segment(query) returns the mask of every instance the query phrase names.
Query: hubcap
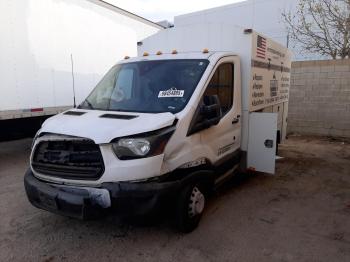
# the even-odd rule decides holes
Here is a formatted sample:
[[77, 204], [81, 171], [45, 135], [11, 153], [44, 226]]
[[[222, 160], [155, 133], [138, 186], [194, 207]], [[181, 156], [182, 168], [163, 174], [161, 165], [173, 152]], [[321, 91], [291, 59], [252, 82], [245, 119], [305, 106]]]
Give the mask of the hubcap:
[[200, 191], [197, 187], [194, 187], [191, 194], [189, 202], [189, 212], [188, 210], [189, 217], [193, 217], [202, 213], [205, 205], [205, 197]]

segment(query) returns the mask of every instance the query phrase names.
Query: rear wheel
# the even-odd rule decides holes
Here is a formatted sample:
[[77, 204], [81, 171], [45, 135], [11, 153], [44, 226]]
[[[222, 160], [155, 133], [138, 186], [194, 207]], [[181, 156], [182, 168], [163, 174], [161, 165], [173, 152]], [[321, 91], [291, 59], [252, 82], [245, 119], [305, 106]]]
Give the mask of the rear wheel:
[[198, 225], [204, 210], [206, 202], [205, 188], [203, 183], [196, 182], [189, 185], [184, 188], [181, 192], [177, 202], [176, 219], [177, 226], [180, 231], [186, 233], [193, 231]]

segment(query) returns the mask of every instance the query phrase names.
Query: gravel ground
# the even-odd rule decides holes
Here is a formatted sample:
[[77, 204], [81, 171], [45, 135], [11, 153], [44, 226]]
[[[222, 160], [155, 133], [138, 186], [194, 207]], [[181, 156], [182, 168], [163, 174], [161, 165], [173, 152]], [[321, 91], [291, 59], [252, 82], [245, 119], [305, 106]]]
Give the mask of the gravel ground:
[[23, 185], [23, 175], [27, 167], [31, 140], [25, 140], [0, 143], [0, 261], [185, 261], [350, 261], [350, 144], [346, 141], [309, 137], [290, 137], [285, 145], [281, 146], [280, 153], [284, 158], [277, 163], [277, 176], [259, 174], [242, 179], [235, 179], [214, 195], [211, 199], [198, 229], [191, 234], [185, 235], [176, 232], [166, 219], [152, 226], [142, 226], [123, 222], [117, 217], [112, 216], [96, 221], [80, 221], [58, 216], [32, 207], [26, 198]]

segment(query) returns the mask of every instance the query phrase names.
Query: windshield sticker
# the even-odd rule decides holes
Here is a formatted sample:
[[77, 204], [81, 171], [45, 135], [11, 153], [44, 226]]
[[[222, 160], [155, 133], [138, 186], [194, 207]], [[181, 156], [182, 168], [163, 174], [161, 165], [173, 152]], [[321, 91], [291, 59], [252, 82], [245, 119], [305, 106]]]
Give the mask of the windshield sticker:
[[158, 95], [158, 98], [167, 97], [183, 97], [184, 95], [184, 90], [178, 90], [175, 88], [171, 88], [171, 89], [163, 91], [160, 91]]

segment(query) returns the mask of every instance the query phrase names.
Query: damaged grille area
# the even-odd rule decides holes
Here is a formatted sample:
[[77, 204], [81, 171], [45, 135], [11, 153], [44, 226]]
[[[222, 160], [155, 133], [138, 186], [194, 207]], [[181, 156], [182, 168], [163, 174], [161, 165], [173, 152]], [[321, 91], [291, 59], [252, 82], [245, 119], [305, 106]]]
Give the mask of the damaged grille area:
[[88, 180], [96, 180], [100, 178], [104, 171], [104, 167], [102, 155], [99, 146], [90, 140], [63, 140], [61, 141], [43, 141], [38, 144], [35, 149], [32, 161], [32, 168], [37, 172], [44, 175], [65, 179]]

